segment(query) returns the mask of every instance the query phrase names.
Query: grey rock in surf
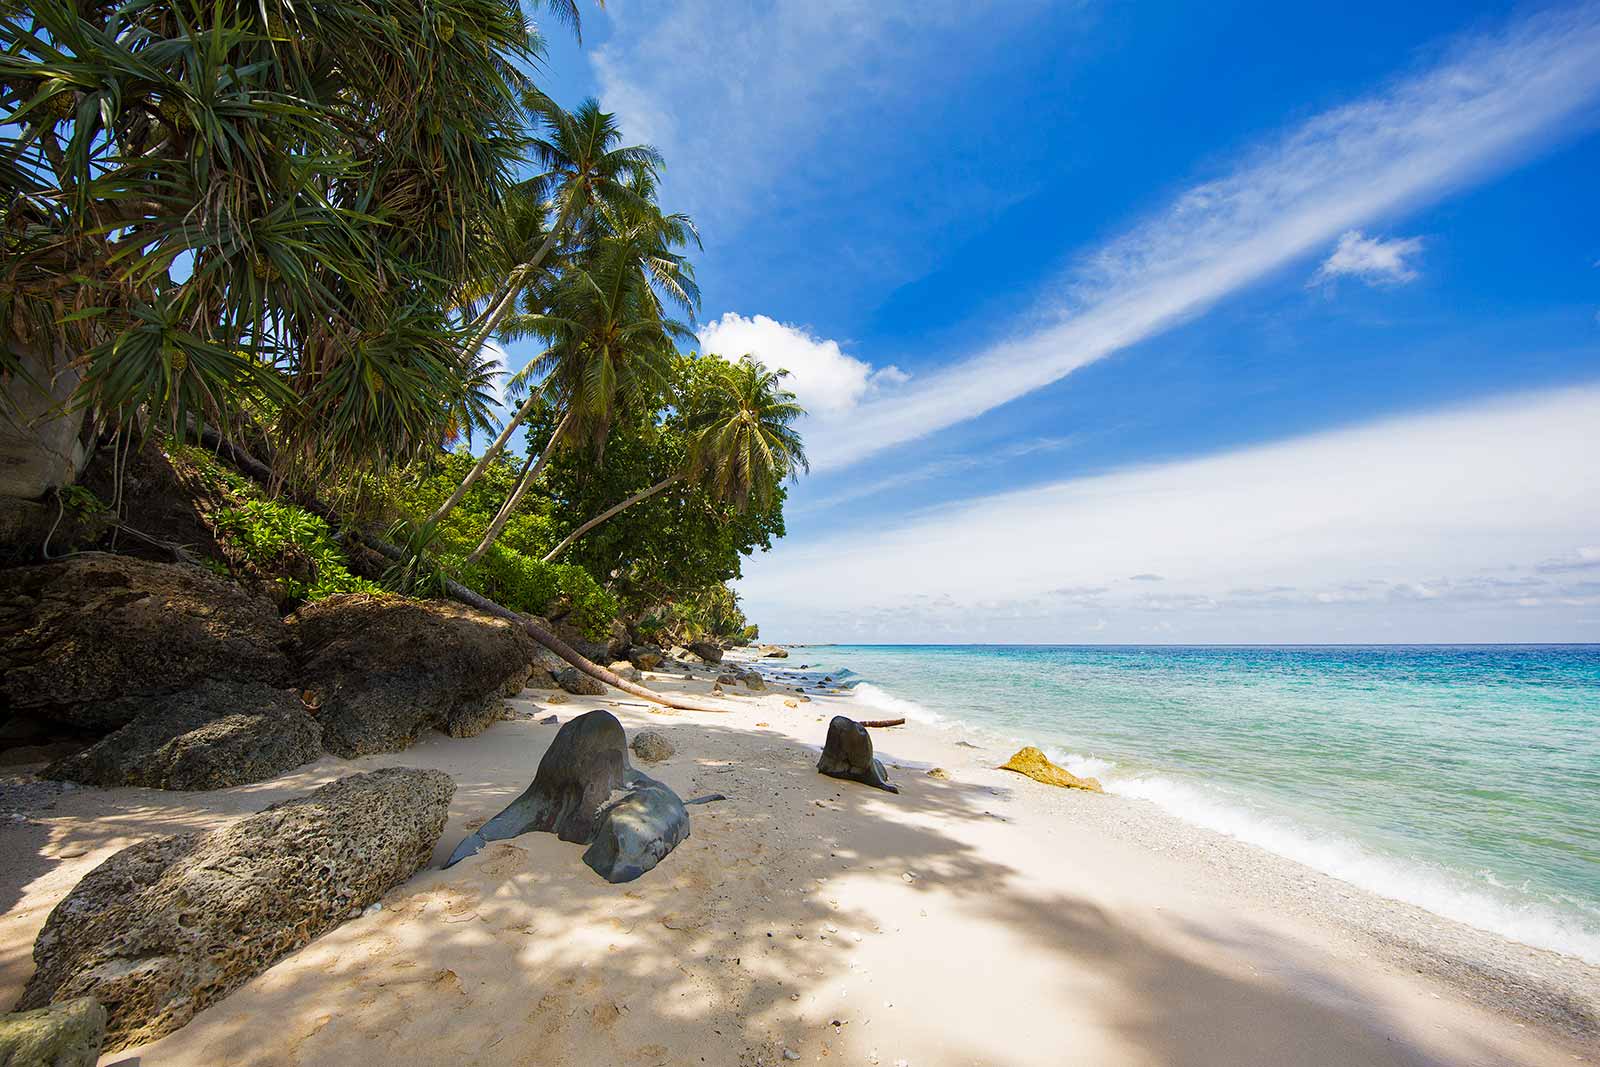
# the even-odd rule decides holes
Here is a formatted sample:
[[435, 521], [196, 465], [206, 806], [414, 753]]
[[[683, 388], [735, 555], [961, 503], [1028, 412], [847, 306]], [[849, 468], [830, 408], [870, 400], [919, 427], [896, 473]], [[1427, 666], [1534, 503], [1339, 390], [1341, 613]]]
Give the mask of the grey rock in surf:
[[883, 764], [873, 756], [873, 744], [868, 730], [859, 723], [844, 716], [835, 716], [830, 722], [825, 744], [817, 768], [820, 773], [831, 777], [858, 782], [898, 794], [899, 789], [888, 781]]

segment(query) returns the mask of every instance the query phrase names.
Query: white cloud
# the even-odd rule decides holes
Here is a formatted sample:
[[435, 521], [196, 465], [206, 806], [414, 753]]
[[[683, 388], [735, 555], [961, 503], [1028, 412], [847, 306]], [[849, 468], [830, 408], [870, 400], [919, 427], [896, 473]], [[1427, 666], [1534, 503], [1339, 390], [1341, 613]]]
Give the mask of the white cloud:
[[490, 356], [493, 361], [492, 365], [495, 373], [492, 379], [492, 390], [496, 404], [503, 409], [507, 407], [506, 396], [506, 387], [509, 374], [508, 355], [504, 347], [492, 340], [485, 340], [481, 349]]
[[1192, 188], [1164, 210], [1086, 258], [1059, 290], [1056, 306], [1020, 328], [1014, 336], [882, 399], [864, 401], [849, 421], [816, 430], [807, 442], [815, 470], [832, 469], [984, 413], [1168, 328], [1350, 230], [1439, 195], [1527, 156], [1592, 104], [1600, 88], [1600, 7], [1593, 5], [1531, 17], [1495, 37], [1466, 42], [1449, 60], [1371, 97], [1321, 115], [1253, 155], [1227, 176]]
[[836, 417], [852, 409], [881, 388], [901, 385], [910, 377], [893, 365], [875, 370], [865, 362], [844, 353], [836, 341], [818, 338], [805, 328], [782, 323], [761, 314], [748, 317], [729, 312], [705, 325], [698, 334], [703, 350], [733, 359], [752, 353], [770, 369], [784, 369], [791, 374], [786, 383], [812, 415], [822, 419]]
[[1334, 252], [1320, 265], [1313, 282], [1329, 282], [1341, 276], [1352, 276], [1371, 284], [1404, 284], [1417, 279], [1418, 273], [1410, 261], [1421, 252], [1422, 238], [1399, 238], [1388, 240], [1368, 237], [1357, 230], [1350, 230], [1341, 235]]
[[[929, 92], [927, 79], [916, 75], [932, 52], [952, 39], [964, 39], [967, 53], [978, 47], [1011, 17], [1047, 6], [1048, 0], [1000, 0], [976, 5], [959, 0], [823, 0], [746, 4], [731, 0], [681, 0], [671, 5], [614, 0], [606, 7], [613, 37], [590, 55], [604, 105], [619, 114], [628, 137], [657, 144], [672, 163], [666, 179], [672, 202], [693, 214], [707, 232], [724, 229], [768, 199], [774, 178], [817, 164], [816, 145], [851, 116], [873, 115], [895, 100], [912, 107]], [[835, 183], [850, 160], [833, 157], [826, 161]]]
[[[1107, 639], [1137, 640], [1157, 613], [1185, 640], [1381, 640], [1395, 619], [1420, 619], [1414, 635], [1437, 639], [1572, 638], [1564, 611], [1600, 606], [1600, 580], [1584, 565], [1595, 559], [1593, 531], [1600, 526], [1600, 467], [1586, 462], [1600, 418], [1600, 385], [1399, 419], [1201, 458], [1077, 479], [950, 506], [901, 522], [753, 558], [740, 591], [764, 630], [788, 640], [915, 639], [956, 631], [976, 640], [1067, 640], [1091, 619], [1108, 619]], [[1539, 632], [1515, 630], [1494, 612], [1514, 610], [1520, 625], [1546, 627]], [[1160, 585], [1124, 576], [1162, 574]]]

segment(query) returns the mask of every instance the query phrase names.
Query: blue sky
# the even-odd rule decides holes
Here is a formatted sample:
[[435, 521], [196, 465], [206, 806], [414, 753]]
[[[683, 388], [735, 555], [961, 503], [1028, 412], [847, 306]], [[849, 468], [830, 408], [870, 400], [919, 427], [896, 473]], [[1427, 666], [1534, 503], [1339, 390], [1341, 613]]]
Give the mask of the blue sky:
[[553, 26], [547, 86], [568, 105], [592, 94], [669, 159], [665, 200], [701, 224], [702, 341], [726, 355], [756, 354], [793, 372], [815, 470], [791, 495], [788, 539], [746, 567], [745, 607], [772, 639], [856, 641], [1333, 641], [1600, 640], [1600, 136], [1600, 5], [1363, 4], [1285, 10], [1283, 5], [835, 0], [808, 4], [615, 0], [587, 14], [582, 48]]

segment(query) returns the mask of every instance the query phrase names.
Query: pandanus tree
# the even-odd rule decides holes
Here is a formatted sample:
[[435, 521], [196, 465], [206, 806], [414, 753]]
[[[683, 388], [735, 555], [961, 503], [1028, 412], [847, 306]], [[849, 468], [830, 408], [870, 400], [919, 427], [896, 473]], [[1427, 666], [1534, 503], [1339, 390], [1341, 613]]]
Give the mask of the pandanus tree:
[[753, 501], [765, 505], [784, 482], [809, 469], [796, 423], [804, 413], [794, 394], [781, 385], [787, 371], [770, 371], [754, 357], [747, 356], [732, 364], [718, 360], [720, 366], [701, 395], [688, 397], [678, 415], [686, 441], [683, 464], [655, 483], [633, 494], [575, 528], [543, 558], [551, 563], [584, 535], [624, 511], [680, 483], [695, 483], [716, 500], [730, 502], [741, 511]]
[[533, 88], [524, 76], [541, 44], [517, 7], [502, 0], [158, 0], [87, 5], [66, 0], [33, 0], [0, 12], [0, 242], [0, 362], [10, 403], [1, 419], [9, 469], [41, 470], [31, 483], [4, 491], [41, 493], [73, 476], [62, 443], [76, 441], [86, 411], [104, 424], [185, 433], [250, 417], [268, 431], [280, 469], [306, 473], [410, 457], [437, 446], [471, 367], [447, 306], [485, 244], [525, 144], [523, 102]]
[[[469, 324], [469, 347], [480, 347], [500, 332], [536, 283], [542, 280], [548, 259], [562, 239], [581, 244], [606, 218], [638, 206], [639, 197], [630, 184], [640, 172], [650, 172], [662, 166], [659, 154], [649, 146], [621, 146], [621, 134], [614, 115], [601, 111], [596, 100], [589, 99], [569, 114], [539, 93], [530, 93], [524, 102], [545, 127], [542, 135], [533, 139], [530, 151], [541, 171], [512, 190], [507, 214], [515, 223], [508, 228], [514, 240], [488, 261], [504, 273], [504, 281], [490, 291], [485, 308]], [[432, 525], [442, 521], [495, 461], [539, 401], [531, 392], [457, 489], [428, 518]], [[543, 230], [532, 222], [548, 215], [554, 220]]]

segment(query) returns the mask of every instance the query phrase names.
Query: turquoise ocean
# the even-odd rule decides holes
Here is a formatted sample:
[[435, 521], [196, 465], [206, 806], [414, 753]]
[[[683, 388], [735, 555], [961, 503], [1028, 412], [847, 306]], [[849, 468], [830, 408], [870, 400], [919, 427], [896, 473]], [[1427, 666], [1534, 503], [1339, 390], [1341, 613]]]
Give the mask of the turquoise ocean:
[[1094, 775], [1113, 793], [1148, 799], [1184, 819], [1268, 849], [1366, 889], [1527, 944], [1600, 963], [1600, 645], [1568, 646], [1176, 647], [1032, 646], [819, 646], [794, 649], [784, 667], [841, 682], [867, 710], [907, 715], [1001, 745], [1035, 743], [1076, 773]]

